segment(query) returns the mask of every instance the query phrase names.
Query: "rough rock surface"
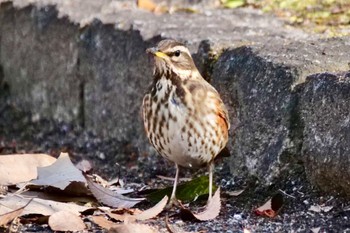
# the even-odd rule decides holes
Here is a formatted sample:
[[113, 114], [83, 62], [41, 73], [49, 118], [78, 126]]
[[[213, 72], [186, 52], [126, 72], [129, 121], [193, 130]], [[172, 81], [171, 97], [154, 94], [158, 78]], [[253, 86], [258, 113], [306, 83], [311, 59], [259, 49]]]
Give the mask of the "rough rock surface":
[[318, 41], [316, 46], [313, 42], [296, 42], [285, 45], [279, 40], [271, 41], [272, 45], [248, 47], [244, 46], [225, 51], [219, 59], [214, 69], [213, 80], [214, 85], [218, 87], [219, 91], [228, 102], [232, 115], [235, 109], [239, 122], [233, 147], [234, 155], [231, 159], [231, 170], [237, 175], [244, 175], [248, 173], [269, 182], [280, 175], [281, 171], [289, 169], [289, 165], [295, 164], [300, 159], [300, 149], [303, 143], [300, 137], [300, 126], [296, 120], [298, 117], [296, 111], [298, 100], [293, 90], [298, 83], [302, 83], [307, 75], [324, 70], [344, 70], [348, 67], [344, 61], [349, 60], [349, 55], [343, 49], [350, 45], [346, 40], [338, 39], [331, 41]]
[[[233, 153], [230, 163], [234, 175], [253, 175], [267, 184], [302, 160], [307, 168], [312, 168], [310, 153], [303, 153], [312, 147], [313, 130], [307, 130], [309, 137], [302, 137], [305, 130], [300, 122], [301, 112], [305, 123], [312, 119], [313, 115], [307, 116], [307, 111], [299, 112], [300, 102], [305, 109], [303, 89], [296, 88], [309, 75], [316, 73], [345, 71], [349, 69], [349, 38], [331, 39], [322, 39], [296, 29], [288, 28], [279, 20], [252, 9], [227, 10], [221, 9], [205, 9], [195, 15], [181, 12], [158, 15], [134, 8], [130, 2], [105, 0], [98, 1], [38, 0], [31, 1], [19, 0], [8, 2], [0, 1], [0, 90], [8, 90], [12, 102], [21, 110], [34, 113], [32, 120], [46, 118], [75, 123], [101, 136], [136, 145], [142, 151], [150, 147], [144, 136], [140, 113], [141, 99], [151, 81], [151, 66], [144, 50], [166, 36], [187, 42], [202, 73], [217, 87], [230, 111], [230, 117], [235, 126], [231, 131], [230, 147]], [[348, 154], [341, 153], [340, 146], [335, 148], [348, 159]], [[350, 170], [344, 170], [349, 178]], [[313, 175], [316, 184], [318, 175]], [[233, 143], [234, 133], [237, 137]]]
[[303, 125], [303, 132], [302, 137], [303, 141], [302, 150], [302, 157], [304, 161], [308, 175], [314, 183], [324, 190], [336, 193], [336, 191], [349, 196], [350, 191], [350, 172], [349, 174], [350, 161], [350, 73], [344, 74], [319, 73], [308, 77], [305, 83], [298, 87], [300, 91], [300, 105], [301, 121]]
[[42, 9], [27, 7], [18, 11], [9, 4], [3, 4], [1, 7], [1, 28], [0, 61], [3, 71], [4, 77], [4, 81], [10, 88], [11, 96], [15, 104], [20, 108], [41, 115], [53, 117], [58, 120], [71, 121], [75, 121], [78, 117], [81, 106], [80, 95], [80, 81], [77, 76], [77, 64], [78, 48], [76, 43], [77, 31], [75, 27], [66, 19], [57, 19], [55, 8], [49, 7]]

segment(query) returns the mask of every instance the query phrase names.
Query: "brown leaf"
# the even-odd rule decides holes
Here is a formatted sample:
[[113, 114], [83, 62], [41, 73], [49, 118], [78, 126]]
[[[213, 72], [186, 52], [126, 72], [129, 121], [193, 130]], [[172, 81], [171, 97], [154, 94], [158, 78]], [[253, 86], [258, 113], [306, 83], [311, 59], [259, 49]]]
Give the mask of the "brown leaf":
[[158, 231], [152, 227], [149, 226], [144, 224], [120, 224], [117, 226], [112, 228], [107, 232], [112, 233], [158, 233]]
[[91, 221], [98, 225], [99, 226], [105, 229], [109, 230], [110, 228], [118, 226], [119, 224], [113, 222], [106, 219], [105, 216], [99, 215], [101, 216], [91, 216]]
[[17, 217], [21, 215], [24, 210], [24, 209], [32, 200], [33, 199], [29, 200], [27, 204], [24, 205], [24, 206], [17, 209], [4, 214], [1, 214], [0, 217], [0, 226], [5, 225], [12, 221]]
[[213, 196], [205, 208], [204, 211], [198, 213], [194, 213], [188, 209], [182, 207], [181, 211], [184, 218], [187, 220], [195, 219], [201, 221], [205, 221], [210, 220], [216, 218], [219, 214], [221, 206], [220, 193], [220, 188], [218, 188]]
[[138, 8], [153, 12], [157, 7], [157, 5], [151, 0], [138, 0], [137, 2]]
[[[57, 202], [49, 200], [45, 200], [37, 198], [34, 198], [24, 209], [20, 216], [31, 214], [40, 214], [45, 216], [49, 216], [56, 212], [63, 210], [71, 211], [77, 215], [81, 214], [80, 213], [92, 208], [85, 207], [70, 203], [65, 203]], [[13, 196], [8, 196], [0, 200], [0, 214], [4, 214], [13, 210], [18, 209], [22, 207], [27, 204], [30, 199], [23, 197], [19, 195], [11, 195]]]
[[163, 211], [168, 201], [168, 196], [164, 196], [164, 198], [154, 206], [153, 207], [146, 210], [138, 214], [134, 215], [135, 219], [140, 220], [145, 220], [156, 217], [159, 214]]
[[275, 195], [270, 199], [263, 205], [256, 209], [254, 210], [255, 214], [272, 218], [276, 216], [282, 207], [283, 205], [283, 197], [281, 193], [278, 193]]
[[37, 178], [37, 167], [47, 166], [50, 165], [56, 161], [55, 157], [45, 154], [15, 154], [11, 155], [0, 155], [0, 185], [11, 185], [23, 182], [26, 182], [31, 180]]
[[74, 213], [73, 213], [69, 211], [60, 211], [53, 214], [49, 217], [48, 223], [51, 229], [55, 231], [81, 231], [85, 229], [86, 227], [82, 219]]
[[90, 190], [96, 199], [100, 202], [108, 206], [110, 206], [116, 208], [130, 208], [132, 207], [143, 200], [145, 200], [145, 198], [130, 198], [114, 192], [92, 181], [87, 177], [86, 176], [87, 183]]
[[87, 193], [85, 186], [86, 181], [81, 171], [74, 166], [69, 157], [68, 153], [61, 153], [59, 157], [56, 162], [49, 166], [43, 167], [38, 168], [38, 179], [32, 181], [31, 183], [35, 185], [51, 186], [57, 188], [61, 190], [65, 190], [69, 185], [75, 187], [71, 190], [75, 190], [79, 193]]
[[141, 220], [141, 221], [153, 218], [155, 217], [163, 211], [167, 203], [168, 199], [167, 195], [166, 197], [165, 195], [164, 198], [154, 206], [144, 211], [142, 211], [136, 214], [132, 214], [132, 212], [128, 211], [124, 211], [124, 213], [120, 214], [111, 213], [107, 213], [110, 217], [115, 219], [116, 220], [128, 222], [133, 222], [136, 220]]

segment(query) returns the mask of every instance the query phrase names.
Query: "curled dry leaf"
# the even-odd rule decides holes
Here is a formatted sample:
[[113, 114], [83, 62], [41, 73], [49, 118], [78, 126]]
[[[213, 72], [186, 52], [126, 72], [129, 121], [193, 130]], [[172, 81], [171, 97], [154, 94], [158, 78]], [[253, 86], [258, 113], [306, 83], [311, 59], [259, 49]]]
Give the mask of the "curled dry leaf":
[[17, 217], [21, 215], [24, 210], [24, 209], [32, 200], [33, 199], [29, 200], [27, 204], [24, 205], [24, 206], [17, 209], [0, 215], [0, 226], [5, 225], [12, 221]]
[[278, 193], [275, 195], [270, 199], [263, 205], [256, 209], [254, 210], [255, 214], [272, 218], [276, 216], [282, 207], [283, 205], [283, 197], [281, 193]]
[[163, 211], [168, 201], [168, 196], [164, 196], [164, 197], [161, 201], [151, 208], [148, 209], [138, 214], [134, 215], [135, 219], [140, 220], [145, 220], [156, 217], [159, 214]]
[[86, 226], [85, 225], [82, 219], [74, 213], [73, 213], [69, 211], [60, 211], [51, 215], [48, 220], [48, 223], [51, 229], [55, 231], [80, 231], [84, 230]]
[[0, 200], [0, 215], [20, 208], [25, 206], [24, 210], [20, 215], [21, 216], [31, 214], [38, 214], [46, 216], [49, 216], [56, 212], [63, 210], [71, 211], [77, 215], [91, 208], [80, 206], [76, 204], [70, 203], [63, 203], [49, 200], [45, 200], [37, 198], [33, 198], [33, 200], [26, 206], [26, 205], [30, 199], [29, 198], [25, 198], [19, 195], [11, 195], [13, 196], [8, 196]]
[[204, 211], [198, 213], [194, 213], [190, 211], [190, 210], [183, 207], [182, 206], [181, 213], [182, 217], [186, 220], [190, 220], [195, 219], [201, 221], [205, 221], [210, 220], [216, 218], [219, 214], [221, 206], [220, 193], [220, 188], [218, 188], [213, 196], [205, 208]]
[[144, 224], [119, 224], [118, 226], [114, 227], [109, 230], [109, 233], [158, 233], [158, 231], [154, 228]]
[[37, 168], [39, 167], [46, 166], [50, 165], [56, 161], [55, 157], [45, 154], [15, 154], [11, 155], [0, 155], [0, 185], [12, 185], [17, 184], [22, 182], [26, 182], [37, 178], [38, 174], [37, 173]]
[[108, 215], [116, 220], [128, 222], [133, 222], [136, 220], [141, 220], [141, 221], [153, 218], [155, 217], [163, 211], [168, 201], [168, 197], [167, 196], [163, 196], [165, 197], [158, 203], [154, 206], [144, 211], [138, 212], [140, 213], [133, 214], [129, 211], [125, 213], [122, 214], [108, 213]]
[[190, 233], [176, 226], [170, 224], [169, 221], [168, 215], [167, 213], [165, 220], [167, 230], [171, 233]]
[[90, 190], [96, 199], [100, 202], [108, 206], [116, 208], [130, 208], [142, 201], [146, 199], [144, 198], [130, 198], [114, 192], [98, 184], [93, 182], [90, 178], [86, 177], [87, 183]]
[[86, 193], [87, 191], [85, 187], [86, 181], [81, 171], [74, 166], [69, 157], [68, 153], [61, 153], [59, 157], [52, 165], [38, 168], [38, 179], [32, 181], [31, 184], [38, 185], [49, 186], [57, 188], [61, 190], [65, 190], [69, 186], [74, 186], [74, 188], [70, 188], [79, 193]]

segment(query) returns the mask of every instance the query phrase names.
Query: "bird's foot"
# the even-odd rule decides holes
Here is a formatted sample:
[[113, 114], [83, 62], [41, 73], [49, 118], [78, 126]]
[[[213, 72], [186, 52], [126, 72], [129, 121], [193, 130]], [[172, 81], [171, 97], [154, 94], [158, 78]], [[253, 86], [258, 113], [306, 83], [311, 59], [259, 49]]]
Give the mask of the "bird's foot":
[[179, 200], [175, 197], [171, 197], [170, 201], [169, 202], [166, 206], [165, 209], [169, 210], [173, 208], [173, 207], [180, 206], [181, 206], [181, 204]]

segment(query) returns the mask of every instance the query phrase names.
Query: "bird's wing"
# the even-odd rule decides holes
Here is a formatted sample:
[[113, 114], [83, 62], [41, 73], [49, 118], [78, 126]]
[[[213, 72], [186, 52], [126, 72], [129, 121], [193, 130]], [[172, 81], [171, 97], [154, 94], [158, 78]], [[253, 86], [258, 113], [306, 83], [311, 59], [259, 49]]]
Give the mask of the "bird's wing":
[[195, 104], [202, 105], [200, 104], [206, 105], [207, 108], [209, 103], [213, 103], [214, 105], [215, 111], [220, 119], [224, 123], [227, 130], [230, 128], [230, 125], [228, 113], [227, 109], [222, 100], [219, 94], [216, 90], [216, 89], [203, 79], [195, 79], [197, 80], [192, 80], [187, 83], [186, 85], [188, 90], [191, 94], [195, 96], [195, 98], [193, 98], [197, 103]]

